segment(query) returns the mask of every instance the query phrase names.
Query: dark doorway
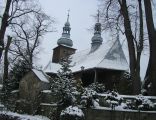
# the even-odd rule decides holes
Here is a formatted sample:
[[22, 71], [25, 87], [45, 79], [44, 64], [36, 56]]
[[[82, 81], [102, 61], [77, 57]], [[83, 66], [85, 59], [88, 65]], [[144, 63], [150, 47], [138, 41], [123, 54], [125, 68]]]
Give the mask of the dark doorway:
[[94, 82], [94, 71], [86, 71], [82, 73], [81, 78], [84, 88], [85, 87], [89, 85]]

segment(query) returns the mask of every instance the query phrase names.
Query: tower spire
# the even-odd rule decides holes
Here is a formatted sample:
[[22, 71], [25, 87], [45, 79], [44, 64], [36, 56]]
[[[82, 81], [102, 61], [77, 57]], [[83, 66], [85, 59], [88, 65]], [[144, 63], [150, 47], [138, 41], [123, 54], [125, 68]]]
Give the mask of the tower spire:
[[99, 9], [98, 11], [97, 17], [97, 21], [99, 24], [100, 13]]
[[69, 15], [70, 9], [68, 9], [67, 20], [68, 23], [69, 21]]
[[71, 31], [69, 20], [69, 14], [70, 10], [68, 10], [67, 19], [67, 20], [64, 25], [63, 30], [62, 36], [59, 40], [58, 38], [57, 44], [58, 42], [58, 45], [65, 45], [71, 47], [73, 46], [73, 43], [71, 39], [70, 38], [70, 29]]
[[91, 52], [93, 52], [97, 49], [98, 49], [100, 45], [101, 45], [103, 40], [101, 36], [101, 23], [99, 21], [100, 13], [99, 15], [99, 11], [98, 9], [97, 19], [97, 23], [95, 24], [94, 31], [94, 35], [91, 40], [92, 40], [91, 47]]

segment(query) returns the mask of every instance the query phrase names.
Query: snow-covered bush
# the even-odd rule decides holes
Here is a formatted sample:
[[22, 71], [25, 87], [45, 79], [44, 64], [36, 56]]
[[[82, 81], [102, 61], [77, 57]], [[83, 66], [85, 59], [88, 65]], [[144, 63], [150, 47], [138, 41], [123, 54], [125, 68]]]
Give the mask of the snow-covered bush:
[[81, 109], [80, 109], [76, 106], [70, 106], [68, 107], [64, 110], [62, 111], [60, 116], [60, 120], [84, 120], [84, 114]]
[[150, 102], [152, 101], [150, 100], [144, 96], [140, 95], [138, 96], [137, 96], [135, 101], [136, 107], [137, 109], [142, 110], [154, 110], [154, 103]]
[[105, 85], [103, 84], [101, 84], [97, 82], [95, 83], [90, 84], [87, 88], [89, 88], [97, 92], [98, 93], [102, 93], [106, 92], [105, 87]]
[[131, 92], [133, 87], [132, 88], [132, 84], [133, 86], [131, 76], [129, 72], [125, 72], [120, 76], [119, 80], [120, 78], [120, 82], [119, 82], [118, 86], [116, 86], [118, 90], [121, 90], [119, 92], [126, 95], [130, 95], [133, 93]]
[[125, 109], [133, 109], [131, 110], [136, 109], [135, 104], [132, 100], [126, 100], [126, 102], [125, 102], [127, 106]]
[[122, 101], [123, 100], [117, 92], [113, 91], [109, 92], [111, 93], [108, 93], [105, 99], [106, 100], [106, 104], [107, 106], [113, 108], [111, 109], [115, 109], [115, 107], [121, 105]]
[[99, 101], [97, 97], [97, 92], [89, 88], [85, 88], [85, 90], [81, 97], [81, 101], [80, 104], [84, 107], [95, 107], [99, 106]]

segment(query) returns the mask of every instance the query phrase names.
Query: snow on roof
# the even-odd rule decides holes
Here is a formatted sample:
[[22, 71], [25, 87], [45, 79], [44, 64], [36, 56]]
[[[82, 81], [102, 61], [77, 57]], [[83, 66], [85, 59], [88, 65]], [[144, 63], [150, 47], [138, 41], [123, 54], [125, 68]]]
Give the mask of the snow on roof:
[[57, 63], [53, 63], [50, 61], [44, 69], [43, 71], [47, 73], [57, 73], [57, 72], [61, 67], [61, 65]]
[[49, 81], [47, 75], [42, 71], [34, 69], [32, 69], [32, 70], [41, 81], [49, 83]]
[[76, 48], [73, 48], [73, 47], [62, 44], [61, 44], [58, 46], [54, 47], [54, 49], [60, 46], [66, 47], [74, 49]]
[[[119, 70], [124, 71], [129, 69], [128, 64], [123, 51], [122, 48], [121, 44], [120, 44], [119, 40], [114, 40], [116, 41], [109, 41], [104, 43], [95, 51], [94, 52], [90, 52], [90, 49], [85, 50], [78, 52], [77, 52], [71, 56], [72, 58], [72, 64], [75, 65], [71, 68], [73, 72], [76, 72], [81, 71], [82, 65], [84, 68], [84, 70], [95, 68], [108, 69], [115, 70]], [[49, 72], [56, 73], [61, 67], [60, 65], [55, 63], [49, 62], [47, 66], [46, 66], [44, 70], [45, 72]]]
[[74, 54], [73, 57], [73, 62], [77, 61], [76, 62], [76, 64], [72, 69], [73, 71], [77, 71], [81, 70], [82, 65], [85, 68], [83, 69], [100, 68], [105, 69], [122, 70], [127, 70], [128, 68], [128, 64], [125, 57], [121, 47], [119, 41], [115, 40], [117, 41], [108, 41], [107, 43], [103, 43], [95, 52], [91, 53], [89, 53], [90, 51], [84, 54], [80, 55]]

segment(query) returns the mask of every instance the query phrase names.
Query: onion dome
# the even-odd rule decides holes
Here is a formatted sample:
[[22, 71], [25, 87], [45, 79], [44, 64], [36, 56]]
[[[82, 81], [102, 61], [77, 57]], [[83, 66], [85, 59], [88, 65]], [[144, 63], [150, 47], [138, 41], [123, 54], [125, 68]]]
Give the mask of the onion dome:
[[68, 11], [67, 22], [64, 24], [63, 31], [62, 35], [60, 39], [58, 39], [57, 44], [60, 45], [66, 45], [64, 46], [72, 47], [73, 46], [73, 42], [70, 38], [70, 32], [71, 28], [70, 27], [69, 17], [69, 13]]
[[96, 25], [95, 23], [94, 31], [94, 35], [91, 40], [92, 41], [91, 46], [92, 44], [91, 48], [91, 52], [95, 51], [98, 47], [99, 49], [99, 47], [102, 43], [103, 42], [103, 38], [101, 36], [101, 23], [99, 21], [99, 10], [98, 12], [98, 16], [97, 14], [98, 19]]

